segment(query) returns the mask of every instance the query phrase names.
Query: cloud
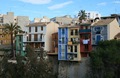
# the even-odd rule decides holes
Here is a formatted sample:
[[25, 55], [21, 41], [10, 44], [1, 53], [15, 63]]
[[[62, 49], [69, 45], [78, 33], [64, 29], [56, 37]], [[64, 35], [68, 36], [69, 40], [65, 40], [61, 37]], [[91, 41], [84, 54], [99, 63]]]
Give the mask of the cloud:
[[101, 2], [103, 3], [101, 3], [96, 4], [100, 6], [104, 6], [108, 3], [104, 2]]
[[112, 3], [119, 4], [120, 4], [120, 1], [115, 1]]
[[47, 4], [51, 2], [51, 0], [20, 0], [20, 1], [33, 4]]
[[72, 3], [74, 2], [70, 1], [67, 1], [69, 2], [59, 3], [61, 4], [56, 4], [52, 6], [48, 7], [48, 9], [53, 10], [63, 8], [63, 7]]

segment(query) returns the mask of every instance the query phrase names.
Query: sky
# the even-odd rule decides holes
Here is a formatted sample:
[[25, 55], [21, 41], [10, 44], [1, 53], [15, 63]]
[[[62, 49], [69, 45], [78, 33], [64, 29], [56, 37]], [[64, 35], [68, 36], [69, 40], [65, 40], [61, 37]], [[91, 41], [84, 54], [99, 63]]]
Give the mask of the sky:
[[44, 17], [42, 16], [46, 16], [50, 18], [51, 18], [59, 16], [70, 15], [73, 17], [75, 15], [77, 15], [80, 10], [91, 11], [95, 11], [99, 12], [102, 16], [109, 16], [109, 15], [114, 13], [119, 14], [120, 14], [120, 9], [119, 11], [120, 5], [120, 0], [0, 0], [0, 14], [6, 14], [8, 12], [14, 12], [15, 16], [29, 16], [30, 20], [32, 20], [37, 17], [40, 18]]

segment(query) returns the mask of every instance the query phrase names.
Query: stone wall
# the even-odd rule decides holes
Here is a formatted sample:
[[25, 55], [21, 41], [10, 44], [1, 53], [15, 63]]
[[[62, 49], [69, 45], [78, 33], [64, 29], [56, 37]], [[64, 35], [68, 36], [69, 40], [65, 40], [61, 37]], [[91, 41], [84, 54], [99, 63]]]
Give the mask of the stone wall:
[[63, 61], [59, 61], [59, 66], [58, 71], [59, 75], [58, 73], [58, 78], [87, 78], [87, 71], [90, 69], [88, 67], [89, 59], [87, 56], [86, 58], [82, 58], [81, 62], [75, 62]]

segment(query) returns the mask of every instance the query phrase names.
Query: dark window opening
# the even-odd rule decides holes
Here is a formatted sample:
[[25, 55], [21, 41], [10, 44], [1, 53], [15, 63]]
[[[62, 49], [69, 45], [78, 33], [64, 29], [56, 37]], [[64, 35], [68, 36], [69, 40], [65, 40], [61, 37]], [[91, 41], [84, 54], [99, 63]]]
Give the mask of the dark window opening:
[[75, 58], [77, 58], [77, 54], [75, 54]]
[[77, 46], [75, 46], [75, 52], [77, 52]]
[[78, 30], [76, 28], [75, 33], [75, 35], [78, 35]]
[[31, 32], [31, 27], [29, 27], [29, 32]]
[[38, 34], [34, 34], [34, 41], [38, 41]]
[[62, 34], [66, 33], [65, 32], [63, 28], [62, 30]]
[[43, 31], [43, 26], [41, 26], [41, 30]]
[[88, 44], [85, 44], [85, 49], [83, 50], [88, 51]]
[[29, 41], [31, 41], [31, 34], [29, 34]]
[[71, 30], [71, 35], [73, 35], [73, 30]]
[[73, 52], [73, 47], [71, 45], [71, 50], [69, 51]]
[[35, 27], [35, 32], [37, 32], [37, 27]]
[[40, 34], [40, 41], [42, 41], [42, 34]]

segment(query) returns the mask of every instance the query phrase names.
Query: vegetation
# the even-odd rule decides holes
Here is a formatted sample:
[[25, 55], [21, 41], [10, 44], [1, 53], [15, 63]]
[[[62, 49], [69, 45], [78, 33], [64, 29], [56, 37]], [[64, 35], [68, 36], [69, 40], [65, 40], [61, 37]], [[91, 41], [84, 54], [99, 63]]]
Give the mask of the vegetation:
[[10, 62], [12, 63], [8, 62], [9, 58], [8, 59], [9, 55], [9, 54], [6, 53], [4, 58], [2, 62], [1, 61], [1, 65], [0, 70], [1, 68], [0, 74], [0, 78], [55, 78], [53, 74], [52, 75], [52, 70], [51, 70], [52, 68], [51, 63], [45, 59], [43, 57], [44, 52], [42, 48], [41, 47], [39, 55], [36, 54], [32, 48], [28, 45], [26, 47], [26, 52], [27, 52], [26, 56], [22, 56], [18, 55], [16, 56], [16, 60], [17, 62], [16, 63]]
[[80, 10], [78, 14], [80, 23], [81, 23], [83, 22], [81, 21], [86, 19], [86, 15], [85, 10], [81, 10], [81, 12]]
[[8, 23], [3, 26], [5, 27], [3, 31], [4, 33], [4, 35], [9, 34], [11, 37], [11, 53], [12, 57], [13, 57], [15, 53], [14, 52], [13, 45], [14, 41], [13, 43], [14, 37], [18, 32], [22, 32], [21, 27], [16, 24], [18, 23], [13, 24], [15, 23], [10, 23], [9, 25]]
[[120, 40], [111, 40], [109, 41], [103, 41], [99, 42], [98, 46], [95, 51], [91, 52], [90, 57], [91, 58], [90, 63], [90, 78], [120, 78], [120, 73], [119, 75], [120, 71]]

